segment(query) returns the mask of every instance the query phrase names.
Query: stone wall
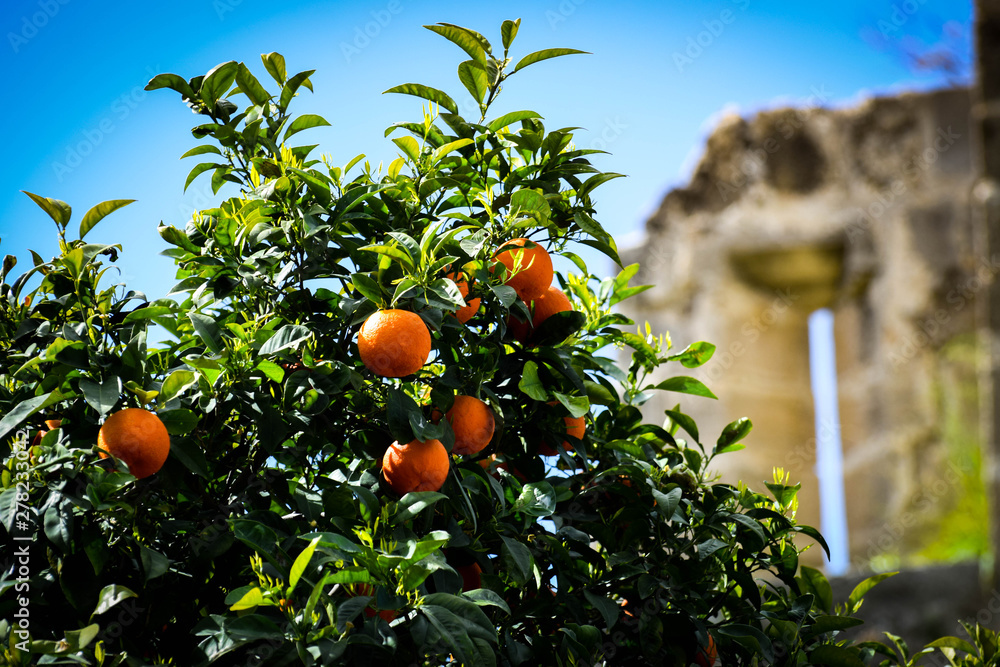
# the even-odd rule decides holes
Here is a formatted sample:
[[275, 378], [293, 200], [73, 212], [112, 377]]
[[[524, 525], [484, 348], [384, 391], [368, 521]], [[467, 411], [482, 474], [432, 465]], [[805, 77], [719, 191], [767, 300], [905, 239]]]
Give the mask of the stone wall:
[[973, 173], [969, 91], [954, 89], [873, 99], [851, 109], [782, 109], [763, 112], [749, 119], [727, 116], [714, 131], [688, 186], [670, 192], [647, 224], [645, 243], [622, 254], [626, 264], [638, 262], [642, 268], [634, 283], [656, 286], [624, 304], [626, 315], [671, 334], [676, 349], [701, 339], [719, 346], [713, 361], [695, 372], [670, 364], [664, 374], [692, 374], [708, 384], [720, 401], [677, 395], [659, 396], [644, 407], [647, 418], [658, 419], [677, 402], [698, 421], [707, 444], [733, 419], [749, 415], [755, 426], [745, 451], [720, 457], [717, 467], [725, 479], [761, 488], [777, 465], [803, 484], [799, 520], [820, 527], [807, 328], [809, 313], [821, 307], [834, 309], [841, 424], [823, 425], [840, 431], [843, 444], [851, 562], [862, 570], [874, 559], [917, 553], [936, 533], [972, 471], [972, 459], [947, 434], [948, 420], [974, 426], [977, 420], [973, 301], [1000, 265], [976, 256], [968, 206]]

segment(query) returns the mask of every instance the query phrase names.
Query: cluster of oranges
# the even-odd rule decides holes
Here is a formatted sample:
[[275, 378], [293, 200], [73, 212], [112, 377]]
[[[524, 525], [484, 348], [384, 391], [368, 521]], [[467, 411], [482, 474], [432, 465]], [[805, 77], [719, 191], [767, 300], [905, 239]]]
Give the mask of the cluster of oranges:
[[[370, 315], [362, 325], [358, 339], [358, 349], [362, 362], [372, 372], [383, 377], [400, 378], [415, 374], [426, 363], [431, 351], [432, 341], [428, 327], [417, 313], [399, 309], [382, 309]], [[556, 313], [572, 310], [572, 306], [564, 293], [552, 284], [554, 273], [551, 257], [543, 247], [524, 238], [517, 238], [502, 245], [496, 255], [496, 261], [506, 269], [506, 283], [527, 306], [531, 320], [526, 322], [512, 316], [508, 322], [508, 329], [515, 339], [523, 343], [530, 343], [533, 333], [546, 320]], [[406, 443], [394, 442], [385, 452], [382, 462], [383, 474], [390, 487], [400, 494], [416, 491], [437, 491], [443, 486], [450, 466], [450, 456], [439, 440], [414, 440]], [[494, 435], [495, 423], [492, 411], [486, 403], [476, 397], [459, 395], [445, 416], [454, 431], [455, 441], [452, 453], [465, 456], [477, 454], [488, 445]], [[463, 325], [478, 312], [482, 301], [478, 298], [468, 299], [469, 285], [466, 275], [459, 271], [447, 275], [456, 285], [466, 304], [453, 314]], [[585, 432], [584, 417], [564, 417], [567, 435], [582, 439]], [[557, 451], [543, 443], [537, 452], [547, 456], [556, 455]], [[563, 442], [564, 449], [572, 449], [570, 442]]]
[[[412, 375], [425, 365], [430, 354], [432, 342], [428, 327], [417, 313], [399, 309], [378, 310], [365, 320], [358, 337], [359, 352], [364, 365], [377, 375], [394, 378]], [[573, 309], [565, 293], [551, 285], [554, 273], [550, 254], [543, 248], [523, 237], [502, 245], [495, 259], [507, 269], [506, 283], [528, 307], [532, 321], [523, 322], [513, 317], [507, 324], [514, 337], [521, 342], [529, 341], [534, 330], [555, 313]], [[112, 456], [125, 462], [133, 475], [140, 479], [156, 473], [166, 461], [170, 447], [169, 433], [155, 413], [141, 408], [126, 408], [111, 415], [101, 427], [98, 437], [99, 454], [103, 459]], [[385, 480], [398, 493], [439, 490], [444, 484], [450, 465], [450, 456], [439, 440], [414, 440], [407, 443], [394, 442], [384, 454], [382, 464]], [[495, 420], [492, 410], [484, 401], [472, 396], [459, 395], [445, 416], [455, 435], [453, 454], [467, 456], [478, 454], [491, 442], [495, 430]], [[569, 416], [564, 419], [567, 435], [582, 439], [586, 429], [584, 417]], [[482, 300], [473, 298], [453, 314], [463, 325], [478, 312]], [[452, 272], [447, 277], [455, 282], [464, 300], [469, 296], [469, 285], [464, 272]], [[537, 452], [547, 457], [558, 452], [543, 442]], [[573, 449], [569, 441], [563, 441], [563, 448]]]

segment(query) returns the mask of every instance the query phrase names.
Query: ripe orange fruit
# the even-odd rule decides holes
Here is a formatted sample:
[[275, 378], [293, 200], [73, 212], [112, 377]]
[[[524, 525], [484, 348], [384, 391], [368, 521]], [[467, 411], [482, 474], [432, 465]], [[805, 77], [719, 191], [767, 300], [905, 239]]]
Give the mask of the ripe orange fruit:
[[700, 648], [695, 657], [695, 663], [702, 667], [712, 667], [715, 663], [718, 656], [718, 651], [713, 637], [709, 634], [709, 640], [707, 646]]
[[481, 588], [482, 586], [481, 577], [482, 569], [478, 563], [474, 562], [467, 565], [457, 566], [454, 569], [462, 576], [463, 585], [462, 590], [465, 592]]
[[550, 286], [543, 295], [531, 301], [529, 305], [529, 310], [532, 314], [531, 326], [512, 316], [508, 319], [508, 328], [516, 339], [523, 343], [529, 339], [532, 333], [540, 327], [543, 322], [556, 313], [574, 310], [566, 294], [555, 286]]
[[125, 408], [109, 416], [99, 430], [98, 443], [101, 458], [107, 458], [109, 453], [127, 464], [132, 475], [139, 479], [147, 477], [157, 472], [166, 461], [170, 448], [170, 439], [166, 428], [155, 414], [142, 408]]
[[447, 451], [441, 442], [435, 439], [424, 441], [414, 439], [405, 445], [395, 442], [387, 449], [383, 457], [382, 468], [385, 479], [393, 490], [400, 495], [416, 491], [437, 491], [443, 486], [449, 470], [450, 458]]
[[403, 377], [417, 372], [426, 362], [431, 350], [431, 337], [427, 326], [419, 316], [413, 312], [396, 309], [378, 310], [368, 317], [362, 326], [358, 339], [359, 352], [364, 365], [373, 372], [384, 377]]
[[[586, 422], [584, 416], [577, 417], [565, 416], [564, 421], [566, 434], [582, 440], [586, 432]], [[553, 456], [558, 455], [558, 451], [545, 442], [539, 444], [538, 453], [544, 456]], [[569, 451], [573, 450], [573, 445], [568, 441], [563, 440], [562, 444], [563, 448]]]
[[[381, 618], [388, 623], [396, 618], [396, 612], [393, 610], [377, 610], [373, 607], [374, 599], [370, 605], [364, 609], [364, 613], [367, 618], [373, 618], [376, 614]], [[348, 591], [348, 595], [352, 597], [359, 595], [364, 596], [375, 596], [375, 590], [373, 586], [369, 584], [358, 584], [355, 591]]]
[[445, 416], [451, 425], [455, 435], [455, 442], [451, 452], [460, 455], [469, 455], [477, 453], [487, 446], [493, 437], [495, 426], [495, 419], [491, 408], [482, 400], [469, 396], [460, 395], [455, 397], [454, 404]]
[[462, 272], [447, 274], [447, 278], [454, 281], [461, 295], [466, 301], [466, 306], [455, 311], [454, 315], [459, 321], [464, 324], [478, 312], [481, 303], [481, 299], [477, 297], [470, 300], [466, 299], [469, 293], [469, 286]]
[[[550, 255], [544, 248], [536, 244], [532, 247], [526, 247], [527, 243], [533, 243], [525, 238], [516, 238], [502, 245], [500, 249], [511, 248], [496, 255], [496, 260], [502, 263], [511, 274], [506, 281], [506, 285], [514, 289], [522, 300], [526, 302], [542, 296], [551, 284], [553, 277], [553, 268]], [[519, 267], [515, 274], [515, 266]]]

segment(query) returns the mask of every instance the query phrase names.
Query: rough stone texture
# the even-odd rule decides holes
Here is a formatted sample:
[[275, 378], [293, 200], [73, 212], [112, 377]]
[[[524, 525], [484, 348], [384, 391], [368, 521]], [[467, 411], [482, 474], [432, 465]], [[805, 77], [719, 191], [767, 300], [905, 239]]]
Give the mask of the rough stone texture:
[[949, 464], [949, 447], [942, 435], [946, 396], [965, 395], [976, 376], [967, 355], [941, 355], [939, 349], [969, 340], [975, 324], [973, 301], [999, 266], [975, 255], [969, 210], [973, 171], [969, 91], [955, 89], [870, 100], [851, 110], [787, 109], [764, 112], [749, 119], [727, 117], [707, 141], [706, 151], [688, 186], [670, 192], [647, 224], [647, 237], [641, 246], [622, 253], [624, 261], [642, 266], [635, 282], [656, 287], [625, 303], [627, 315], [670, 333], [677, 349], [702, 339], [718, 345], [714, 360], [696, 372], [670, 365], [663, 375], [693, 374], [720, 396], [719, 402], [677, 395], [658, 396], [645, 407], [646, 417], [659, 420], [678, 401], [697, 421], [707, 444], [733, 419], [749, 415], [755, 424], [746, 451], [721, 457], [716, 463], [726, 481], [744, 480], [756, 489], [772, 479], [772, 466], [779, 466], [803, 484], [799, 520], [820, 527], [806, 320], [813, 309], [834, 309], [841, 423], [823, 425], [842, 434], [852, 564], [864, 567], [873, 556], [912, 553], [930, 539], [956, 492], [957, 473]]

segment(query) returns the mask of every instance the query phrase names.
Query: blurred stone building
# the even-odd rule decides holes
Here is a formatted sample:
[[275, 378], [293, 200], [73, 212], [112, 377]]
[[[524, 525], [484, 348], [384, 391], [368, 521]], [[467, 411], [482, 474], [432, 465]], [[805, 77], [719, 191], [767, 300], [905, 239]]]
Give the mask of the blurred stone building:
[[[976, 300], [1000, 268], [1000, 263], [978, 255], [969, 211], [976, 156], [969, 89], [949, 89], [871, 99], [851, 109], [793, 108], [762, 112], [750, 118], [726, 117], [715, 129], [688, 185], [670, 192], [647, 224], [644, 244], [623, 253], [623, 262], [641, 264], [635, 284], [653, 284], [654, 288], [625, 303], [627, 314], [638, 322], [648, 320], [656, 331], [670, 331], [676, 350], [701, 339], [718, 345], [713, 360], [694, 372], [670, 363], [663, 373], [693, 375], [711, 387], [719, 401], [676, 394], [660, 395], [644, 407], [647, 418], [658, 419], [677, 402], [698, 421], [705, 444], [712, 444], [724, 425], [737, 417], [750, 416], [755, 426], [744, 451], [719, 457], [717, 467], [727, 481], [743, 480], [760, 490], [778, 465], [803, 485], [798, 520], [820, 527], [815, 451], [816, 431], [810, 378], [808, 317], [822, 307], [833, 311], [840, 421], [819, 426], [839, 433], [842, 443], [850, 563], [857, 572], [876, 564], [917, 563], [932, 543], [947, 541], [957, 516], [985, 506], [979, 473], [979, 407], [975, 348]], [[820, 563], [816, 548], [810, 564]]]

